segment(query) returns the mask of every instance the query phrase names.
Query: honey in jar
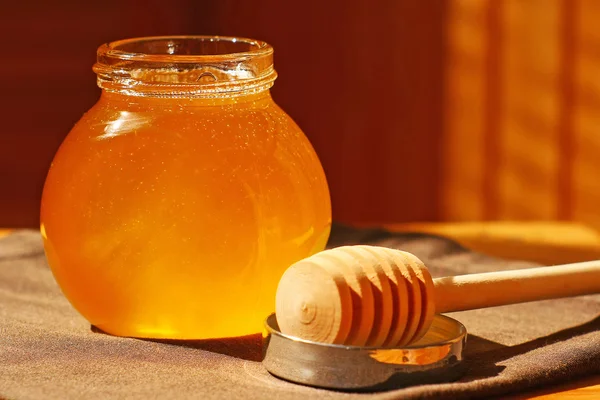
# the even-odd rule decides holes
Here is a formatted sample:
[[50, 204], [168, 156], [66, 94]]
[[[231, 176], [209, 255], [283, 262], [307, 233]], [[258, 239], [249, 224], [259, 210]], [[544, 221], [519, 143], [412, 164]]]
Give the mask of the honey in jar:
[[263, 319], [273, 310], [276, 287], [281, 274], [292, 263], [323, 249], [329, 236], [331, 217], [329, 194], [322, 166], [306, 137], [290, 117], [275, 104], [269, 90], [275, 79], [272, 47], [263, 42], [247, 39], [215, 37], [156, 37], [117, 41], [99, 47], [95, 69], [102, 92], [99, 101], [84, 115], [64, 140], [50, 167], [44, 189], [41, 210], [41, 229], [49, 265], [66, 298], [91, 324], [112, 335], [152, 338], [193, 339], [238, 336], [260, 332]]

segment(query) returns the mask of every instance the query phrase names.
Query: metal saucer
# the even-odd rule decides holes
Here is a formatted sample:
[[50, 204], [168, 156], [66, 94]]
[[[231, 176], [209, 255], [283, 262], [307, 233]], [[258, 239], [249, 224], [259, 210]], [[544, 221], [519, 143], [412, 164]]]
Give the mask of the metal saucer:
[[317, 343], [285, 335], [279, 331], [275, 314], [271, 314], [266, 320], [263, 335], [263, 365], [274, 376], [296, 383], [323, 388], [353, 391], [378, 391], [423, 384], [453, 381], [461, 377], [464, 372], [463, 354], [466, 344], [467, 329], [459, 322], [447, 316], [437, 315], [425, 336], [417, 342], [405, 348], [382, 348], [347, 346]]

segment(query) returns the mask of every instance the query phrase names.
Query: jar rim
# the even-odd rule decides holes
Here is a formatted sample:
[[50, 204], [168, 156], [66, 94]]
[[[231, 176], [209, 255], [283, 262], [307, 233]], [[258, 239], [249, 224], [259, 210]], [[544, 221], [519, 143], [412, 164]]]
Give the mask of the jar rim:
[[[111, 58], [126, 61], [167, 62], [214, 62], [253, 57], [265, 56], [273, 53], [273, 49], [271, 45], [266, 42], [249, 38], [229, 36], [191, 35], [171, 35], [169, 36], [158, 36], [138, 37], [118, 40], [106, 43], [102, 45], [98, 48], [97, 55], [99, 57], [105, 56]], [[158, 41], [181, 41], [183, 40], [191, 40], [212, 43], [223, 42], [233, 44], [243, 44], [249, 46], [249, 50], [244, 51], [224, 52], [220, 54], [178, 54], [174, 53], [158, 54], [149, 54], [144, 52], [123, 50], [127, 46]]]
[[123, 93], [127, 95], [149, 97], [230, 97], [261, 92], [270, 88], [277, 76], [273, 66], [273, 47], [264, 41], [245, 38], [226, 36], [180, 35], [182, 36], [152, 36], [118, 40], [101, 45], [97, 52], [97, 61], [93, 69], [97, 76], [98, 86], [107, 91]]

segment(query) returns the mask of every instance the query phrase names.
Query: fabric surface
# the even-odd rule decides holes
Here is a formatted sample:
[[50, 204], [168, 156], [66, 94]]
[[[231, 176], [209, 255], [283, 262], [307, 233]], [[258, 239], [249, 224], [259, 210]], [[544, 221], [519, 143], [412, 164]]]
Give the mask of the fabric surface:
[[[487, 398], [491, 396], [524, 391], [535, 387], [567, 381], [584, 375], [600, 373], [600, 295], [530, 303], [450, 314], [465, 325], [469, 332], [466, 354], [467, 374], [457, 382], [419, 386], [370, 394], [348, 393], [312, 388], [283, 381], [270, 375], [261, 364], [260, 336], [204, 341], [169, 342], [114, 337], [93, 331], [88, 324], [70, 305], [60, 292], [46, 263], [39, 233], [32, 231], [18, 231], [0, 240], [0, 398], [15, 399], [135, 398], [264, 399], [332, 399], [361, 398], [390, 399], [431, 398]], [[530, 263], [499, 260], [469, 251], [444, 238], [422, 234], [395, 234], [382, 231], [358, 230], [335, 227], [329, 246], [362, 243], [380, 245], [410, 251], [422, 259], [435, 277], [497, 270], [533, 267]]]

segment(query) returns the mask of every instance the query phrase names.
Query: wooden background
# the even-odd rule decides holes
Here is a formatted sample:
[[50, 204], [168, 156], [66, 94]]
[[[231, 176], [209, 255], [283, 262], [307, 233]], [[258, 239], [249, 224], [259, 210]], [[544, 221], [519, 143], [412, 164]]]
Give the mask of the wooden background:
[[163, 1], [107, 0], [100, 2], [49, 1], [6, 3], [0, 16], [1, 76], [0, 116], [3, 124], [0, 134], [0, 226], [36, 226], [42, 185], [52, 156], [72, 126], [100, 95], [91, 69], [98, 44], [126, 37], [171, 34], [216, 34], [252, 37], [269, 41], [276, 49], [275, 65], [280, 75], [273, 90], [275, 99], [303, 128], [318, 152], [328, 176], [336, 221], [362, 223], [454, 220], [553, 220], [572, 219], [600, 226], [600, 88], [600, 0], [380, 0], [376, 2], [345, 0], [289, 2], [262, 0], [172, 0], [166, 8]]
[[443, 219], [577, 220], [600, 227], [600, 76], [600, 2], [595, 0], [538, 0], [512, 1], [452, 1], [447, 18], [447, 59], [445, 75], [445, 122], [443, 136], [444, 172], [440, 179], [443, 186], [441, 207]]

